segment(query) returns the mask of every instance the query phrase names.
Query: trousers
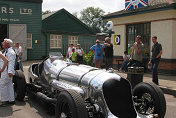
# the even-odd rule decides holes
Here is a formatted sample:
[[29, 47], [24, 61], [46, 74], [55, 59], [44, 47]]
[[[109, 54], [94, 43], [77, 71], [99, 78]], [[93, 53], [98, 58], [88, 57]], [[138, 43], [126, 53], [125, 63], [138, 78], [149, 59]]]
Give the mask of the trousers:
[[105, 67], [107, 71], [109, 68], [113, 68], [113, 58], [111, 57], [105, 57]]
[[153, 82], [158, 85], [159, 85], [158, 78], [158, 70], [159, 60], [152, 60], [152, 82]]
[[9, 78], [8, 73], [6, 68], [1, 74], [0, 83], [1, 98], [1, 101], [14, 101], [15, 100], [14, 95], [14, 91], [13, 86], [12, 77], [10, 77]]

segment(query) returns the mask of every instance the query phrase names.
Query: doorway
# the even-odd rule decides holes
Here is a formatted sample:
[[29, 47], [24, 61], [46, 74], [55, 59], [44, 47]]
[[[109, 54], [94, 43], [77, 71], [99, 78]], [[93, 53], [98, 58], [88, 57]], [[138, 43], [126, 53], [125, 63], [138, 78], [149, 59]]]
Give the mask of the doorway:
[[7, 31], [8, 33], [7, 28], [7, 24], [0, 24], [0, 47], [2, 50], [2, 43], [4, 39], [8, 37], [8, 36], [7, 33], [8, 35]]

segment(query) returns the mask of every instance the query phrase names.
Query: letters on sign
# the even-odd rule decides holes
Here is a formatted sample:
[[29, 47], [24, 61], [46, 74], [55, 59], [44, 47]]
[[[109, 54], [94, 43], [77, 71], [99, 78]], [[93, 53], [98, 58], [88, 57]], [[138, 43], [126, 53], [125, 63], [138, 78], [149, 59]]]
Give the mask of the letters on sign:
[[[14, 8], [0, 7], [0, 13], [3, 14], [15, 14], [15, 9]], [[26, 15], [32, 15], [32, 9], [24, 8], [19, 8], [18, 11], [19, 14]]]
[[114, 45], [120, 45], [120, 35], [114, 35]]

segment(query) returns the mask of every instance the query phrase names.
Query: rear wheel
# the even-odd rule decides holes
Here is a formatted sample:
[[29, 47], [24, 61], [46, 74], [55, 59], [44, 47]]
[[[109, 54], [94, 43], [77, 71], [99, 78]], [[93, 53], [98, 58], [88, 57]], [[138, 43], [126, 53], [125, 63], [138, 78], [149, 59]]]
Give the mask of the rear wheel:
[[22, 71], [20, 70], [16, 70], [15, 74], [13, 78], [14, 88], [15, 95], [15, 99], [19, 100], [20, 101], [24, 100], [26, 89], [26, 82], [25, 77]]
[[86, 109], [84, 101], [81, 95], [78, 93], [72, 90], [67, 90], [69, 91], [62, 91], [59, 95], [57, 101], [56, 108], [55, 112], [56, 118], [88, 118], [88, 114]]
[[133, 95], [135, 99], [134, 100], [136, 109], [138, 113], [145, 115], [154, 114], [158, 114], [158, 117], [160, 118], [164, 118], [166, 110], [166, 103], [164, 95], [162, 91], [158, 86], [153, 83], [146, 83], [142, 82], [144, 83], [140, 83], [134, 87], [136, 88], [133, 89]]

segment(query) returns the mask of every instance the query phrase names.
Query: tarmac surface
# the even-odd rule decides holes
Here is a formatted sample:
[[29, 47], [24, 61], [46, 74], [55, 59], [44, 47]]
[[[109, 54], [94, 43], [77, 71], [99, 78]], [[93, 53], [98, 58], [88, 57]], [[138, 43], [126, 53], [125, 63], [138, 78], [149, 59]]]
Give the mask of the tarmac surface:
[[[175, 96], [176, 96], [176, 76], [163, 75], [160, 74], [158, 75], [159, 79], [159, 86], [163, 91], [165, 94], [169, 94]], [[143, 78], [143, 82], [152, 82], [152, 74], [150, 73], [144, 73]], [[23, 67], [25, 68], [29, 68], [29, 65], [33, 63], [37, 63], [43, 60], [35, 60], [33, 61], [24, 61], [23, 63]], [[121, 72], [117, 70], [114, 70], [114, 72], [120, 75], [125, 78], [127, 78], [127, 73]], [[24, 74], [27, 75], [27, 73]]]

